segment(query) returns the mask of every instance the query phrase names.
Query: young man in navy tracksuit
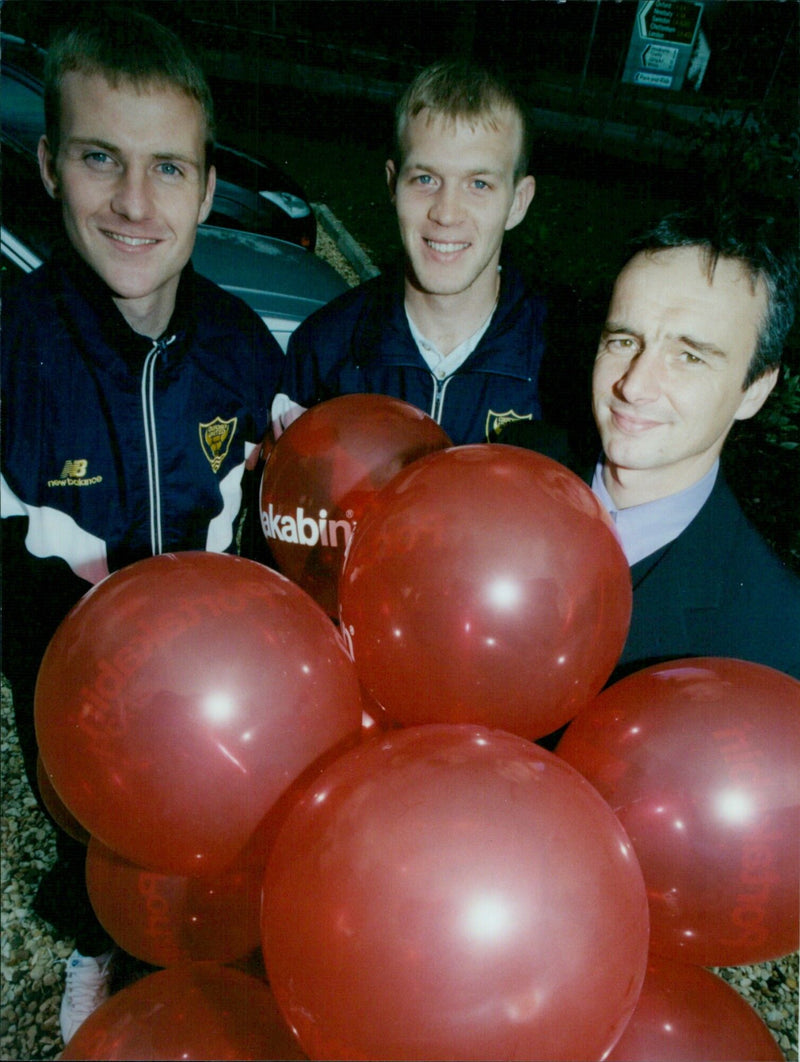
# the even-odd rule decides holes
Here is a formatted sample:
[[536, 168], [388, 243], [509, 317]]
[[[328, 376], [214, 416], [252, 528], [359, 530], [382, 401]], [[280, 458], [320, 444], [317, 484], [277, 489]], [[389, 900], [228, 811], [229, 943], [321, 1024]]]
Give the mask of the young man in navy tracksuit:
[[383, 393], [409, 402], [433, 416], [456, 444], [487, 442], [501, 424], [541, 417], [538, 380], [543, 351], [544, 302], [527, 290], [519, 273], [500, 257], [504, 234], [524, 219], [536, 187], [527, 170], [530, 144], [524, 111], [507, 86], [486, 71], [464, 62], [438, 62], [419, 74], [397, 107], [395, 155], [386, 165], [387, 180], [396, 210], [405, 256], [403, 275], [376, 278], [343, 295], [307, 319], [293, 334], [273, 408], [273, 430], [277, 437], [306, 407], [344, 393]]
[[[174, 35], [146, 16], [128, 10], [106, 19], [95, 11], [56, 40], [49, 52], [45, 77], [46, 134], [38, 146], [41, 175], [49, 195], [60, 204], [67, 239], [47, 263], [6, 293], [3, 310], [3, 435], [4, 671], [12, 686], [19, 738], [29, 779], [36, 792], [36, 745], [33, 721], [34, 685], [39, 662], [57, 625], [80, 597], [108, 573], [145, 556], [180, 550], [235, 551], [248, 458], [267, 427], [282, 353], [260, 318], [242, 302], [193, 272], [190, 262], [197, 228], [210, 211], [214, 192], [213, 109], [204, 77]], [[108, 993], [113, 945], [93, 915], [84, 884], [84, 849], [62, 833], [58, 838], [59, 862], [41, 883], [34, 907], [64, 937], [76, 937], [60, 1015], [65, 1041]]]

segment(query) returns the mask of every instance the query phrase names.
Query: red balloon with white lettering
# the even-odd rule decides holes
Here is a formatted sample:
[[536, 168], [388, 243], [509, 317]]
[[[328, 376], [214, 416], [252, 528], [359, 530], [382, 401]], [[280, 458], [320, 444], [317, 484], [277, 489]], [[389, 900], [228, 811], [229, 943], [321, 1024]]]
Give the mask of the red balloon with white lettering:
[[149, 557], [114, 573], [87, 592], [59, 626], [43, 658], [36, 689], [35, 722], [42, 762], [61, 800], [80, 823], [105, 846], [136, 865], [167, 874], [208, 877], [224, 870], [241, 852], [272, 807], [303, 773], [324, 757], [359, 740], [363, 713], [356, 671], [331, 620], [309, 596], [281, 574], [245, 558], [205, 551]]
[[338, 582], [345, 551], [356, 525], [376, 492], [404, 467], [428, 453], [452, 446], [451, 440], [431, 417], [405, 401], [381, 394], [351, 394], [333, 398], [307, 410], [283, 432], [269, 453], [261, 483], [261, 524], [278, 569], [302, 587], [334, 618], [338, 611]]
[[800, 863], [800, 683], [785, 674], [755, 663], [721, 658], [691, 658], [651, 667], [625, 678], [603, 692], [571, 723], [556, 752], [585, 776], [606, 799], [626, 829], [639, 859], [649, 897], [652, 953], [704, 966], [730, 966], [760, 962], [792, 952], [797, 948]]

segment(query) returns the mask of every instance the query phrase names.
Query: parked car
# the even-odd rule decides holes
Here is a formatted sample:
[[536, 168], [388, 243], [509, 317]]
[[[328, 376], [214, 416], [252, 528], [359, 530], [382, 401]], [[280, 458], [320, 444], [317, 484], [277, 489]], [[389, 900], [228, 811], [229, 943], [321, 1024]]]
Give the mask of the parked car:
[[[204, 224], [198, 230], [193, 262], [198, 271], [241, 297], [259, 313], [284, 350], [292, 332], [305, 317], [347, 288], [346, 282], [328, 263], [293, 243], [254, 233]], [[35, 156], [19, 143], [22, 111], [17, 111], [19, 122], [14, 130], [2, 129], [3, 165], [3, 221], [0, 236], [0, 252], [2, 256], [2, 282], [4, 289], [19, 276], [36, 268], [49, 253], [54, 243], [63, 233], [59, 206], [47, 194], [41, 181]]]
[[300, 322], [317, 309], [348, 288], [347, 283], [327, 262], [293, 244], [254, 233], [205, 225], [199, 228], [192, 262], [199, 272], [240, 297], [258, 312], [285, 351], [291, 334]]
[[[317, 226], [315, 215], [301, 186], [274, 162], [250, 155], [224, 144], [216, 144], [217, 185], [213, 205], [207, 224], [259, 233], [295, 243], [313, 253], [316, 244]], [[37, 47], [7, 34], [1, 34], [3, 57], [0, 93], [0, 111], [4, 139], [11, 139], [21, 149], [35, 154], [39, 139], [44, 129], [42, 67], [44, 53]]]
[[259, 159], [222, 144], [217, 144], [215, 150], [215, 164], [217, 172], [217, 182], [212, 210], [207, 223], [229, 228], [262, 233], [295, 243], [312, 252], [316, 246], [317, 224], [315, 215], [301, 187], [274, 163]]

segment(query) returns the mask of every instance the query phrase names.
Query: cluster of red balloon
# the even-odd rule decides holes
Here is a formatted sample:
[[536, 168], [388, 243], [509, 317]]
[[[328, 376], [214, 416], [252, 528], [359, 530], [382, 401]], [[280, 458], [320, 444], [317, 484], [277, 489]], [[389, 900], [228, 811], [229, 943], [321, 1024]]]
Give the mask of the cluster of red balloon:
[[[644, 974], [647, 928], [640, 871], [616, 820], [576, 772], [559, 772], [556, 758], [528, 743], [564, 724], [601, 689], [620, 654], [630, 620], [631, 590], [627, 564], [606, 515], [586, 485], [557, 463], [529, 451], [494, 445], [445, 448], [428, 422], [425, 448], [407, 443], [425, 422], [393, 400], [361, 395], [326, 402], [301, 416], [272, 449], [262, 481], [262, 522], [277, 564], [329, 607], [337, 601], [341, 630], [351, 649], [369, 713], [382, 725], [408, 728], [378, 736], [334, 762], [305, 793], [279, 832], [265, 879], [262, 943], [270, 982], [304, 1049], [316, 1057], [537, 1058], [598, 1057], [612, 1045], [629, 1016]], [[348, 542], [345, 550], [332, 541], [331, 514]]]
[[[394, 475], [373, 499], [351, 534], [338, 586], [339, 619], [353, 656], [369, 711], [382, 725], [483, 724], [535, 739], [574, 719], [558, 751], [607, 798], [630, 835], [646, 881], [654, 937], [648, 985], [663, 983], [662, 955], [685, 963], [731, 965], [790, 952], [797, 940], [797, 719], [797, 683], [742, 662], [696, 661], [633, 677], [597, 698], [620, 655], [630, 615], [628, 569], [600, 506], [587, 488], [567, 471], [538, 455], [501, 446], [457, 447], [423, 457]], [[350, 1052], [428, 1053], [453, 1050], [454, 1030], [431, 1029], [421, 1008], [391, 1022], [380, 1006], [374, 1011], [354, 992], [360, 1017], [351, 1014], [324, 972], [315, 981], [305, 968], [316, 946], [331, 950], [338, 979], [352, 987], [353, 968], [338, 932], [369, 940], [370, 957], [395, 946], [400, 953], [378, 968], [407, 996], [403, 960], [422, 954], [403, 916], [396, 916], [397, 937], [384, 926], [371, 938], [369, 895], [387, 887], [373, 882], [357, 895], [324, 878], [348, 918], [334, 928], [322, 894], [307, 915], [305, 931], [265, 909], [264, 950], [278, 983], [285, 977], [293, 991], [277, 993], [288, 1013], [315, 1014], [313, 1030], [306, 1027], [304, 1047], [336, 1057]], [[324, 856], [311, 842], [316, 830], [329, 830], [326, 856], [346, 835], [354, 846], [350, 858], [360, 867], [372, 867], [358, 840], [362, 825], [376, 847], [387, 828], [395, 838], [396, 821], [359, 774], [363, 803], [357, 817], [336, 794], [353, 794], [356, 783], [329, 776], [315, 790], [318, 806], [305, 803], [296, 808], [293, 829], [306, 840], [303, 853], [290, 833], [282, 833], [267, 875], [267, 891], [281, 911], [281, 892], [306, 857], [305, 873], [313, 879]], [[399, 891], [421, 860], [407, 855], [392, 866], [392, 883], [404, 912], [425, 910]], [[429, 984], [415, 996], [440, 1009], [440, 1023], [456, 1018], [469, 1028], [468, 1007], [446, 1008]], [[424, 805], [409, 792], [411, 807], [436, 808], [436, 823], [448, 822], [447, 812], [426, 792]], [[489, 1058], [489, 1028], [502, 1039], [502, 1031], [487, 1019], [475, 1041]], [[437, 950], [469, 977], [464, 955], [442, 946]], [[653, 995], [646, 991], [629, 1027], [633, 1037]], [[426, 1030], [425, 1046], [401, 1040], [406, 1027]], [[668, 1057], [672, 1047], [649, 1040], [649, 1058]], [[631, 725], [619, 699], [643, 713]], [[381, 747], [389, 763], [395, 754], [393, 734]], [[489, 843], [472, 839], [472, 855]], [[535, 1057], [550, 1057], [539, 1040]], [[688, 984], [698, 971], [684, 964]], [[672, 1028], [685, 1026], [678, 1011]]]
[[[565, 468], [533, 452], [502, 445], [453, 447], [424, 413], [382, 396], [348, 396], [309, 410], [274, 445], [262, 482], [262, 525], [285, 576], [240, 558], [193, 553], [153, 558], [114, 574], [86, 595], [58, 630], [42, 665], [35, 707], [43, 770], [59, 820], [89, 834], [88, 885], [100, 919], [125, 949], [165, 969], [115, 996], [87, 1022], [63, 1058], [219, 1057], [431, 1058], [603, 1058], [678, 1058], [652, 1031], [666, 1006], [683, 1041], [698, 1041], [672, 966], [677, 959], [690, 985], [698, 964], [732, 965], [791, 951], [797, 936], [798, 684], [768, 669], [729, 661], [683, 661], [642, 672], [601, 693], [625, 643], [631, 608], [630, 573], [610, 522], [589, 488]], [[199, 960], [231, 961], [260, 943], [273, 998], [262, 982]], [[574, 719], [555, 756], [530, 743]], [[740, 1034], [759, 1058], [772, 1058], [753, 1030]], [[381, 725], [364, 736], [359, 725], [364, 704]], [[236, 1021], [250, 1032], [230, 1041]]]
[[698, 966], [724, 967], [759, 962], [791, 953], [797, 948], [800, 858], [800, 682], [762, 665], [723, 658], [692, 658], [647, 668], [612, 685], [578, 715], [560, 742], [556, 753], [582, 773], [608, 802], [631, 839], [647, 886], [651, 927], [651, 966], [640, 1003], [612, 1057], [620, 1060], [782, 1058], [766, 1026], [734, 992]]

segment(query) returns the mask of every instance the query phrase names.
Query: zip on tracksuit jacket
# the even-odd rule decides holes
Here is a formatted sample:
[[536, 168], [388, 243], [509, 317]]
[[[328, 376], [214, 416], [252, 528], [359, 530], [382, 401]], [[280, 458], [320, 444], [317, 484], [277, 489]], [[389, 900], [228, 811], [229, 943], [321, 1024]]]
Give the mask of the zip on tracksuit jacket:
[[22, 702], [32, 690], [38, 663], [59, 621], [88, 588], [110, 572], [149, 555], [182, 550], [234, 551], [246, 457], [265, 432], [283, 353], [258, 316], [245, 304], [186, 266], [180, 281], [175, 310], [167, 332], [156, 342], [134, 333], [114, 305], [105, 284], [70, 250], [63, 247], [43, 266], [17, 283], [3, 299], [3, 426], [2, 510], [3, 524], [4, 671]]
[[[538, 379], [544, 348], [545, 301], [527, 289], [517, 269], [504, 262], [498, 304], [487, 332], [461, 367], [445, 379], [439, 379], [425, 363], [412, 336], [405, 311], [402, 278], [380, 276], [344, 293], [311, 315], [293, 332], [282, 372], [274, 409], [279, 412], [298, 406], [306, 408], [342, 394], [380, 393], [404, 400], [427, 413], [440, 424], [455, 445], [487, 442], [502, 423], [541, 417]], [[278, 421], [276, 433], [288, 424]]]

